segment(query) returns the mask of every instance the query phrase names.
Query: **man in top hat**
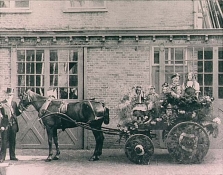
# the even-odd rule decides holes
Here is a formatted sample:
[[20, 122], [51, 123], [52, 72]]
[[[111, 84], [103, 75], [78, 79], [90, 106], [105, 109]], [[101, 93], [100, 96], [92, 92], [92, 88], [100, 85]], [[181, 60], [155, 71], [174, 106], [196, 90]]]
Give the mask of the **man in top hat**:
[[0, 125], [1, 131], [1, 137], [2, 141], [0, 155], [0, 161], [1, 163], [4, 162], [6, 156], [7, 142], [9, 142], [9, 148], [10, 160], [15, 160], [15, 161], [19, 160], [16, 158], [15, 152], [16, 138], [16, 133], [17, 133], [19, 129], [18, 125], [17, 116], [19, 116], [21, 114], [15, 101], [13, 101], [14, 89], [12, 88], [7, 88], [6, 95], [7, 93], [7, 95], [6, 99], [1, 102], [0, 103], [1, 121]]

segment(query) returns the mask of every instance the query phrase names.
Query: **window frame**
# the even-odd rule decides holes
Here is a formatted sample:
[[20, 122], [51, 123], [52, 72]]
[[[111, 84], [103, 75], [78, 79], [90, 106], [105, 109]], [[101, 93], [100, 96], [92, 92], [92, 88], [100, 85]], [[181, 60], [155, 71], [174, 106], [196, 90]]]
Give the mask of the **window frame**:
[[[34, 88], [36, 90], [41, 91], [38, 89], [42, 89], [43, 91], [44, 96], [47, 96], [47, 91], [52, 88], [49, 81], [50, 81], [50, 75], [51, 75], [49, 70], [50, 68], [50, 51], [53, 50], [64, 50], [68, 52], [68, 53], [73, 52], [77, 52], [78, 57], [77, 64], [77, 73], [76, 73], [78, 77], [77, 87], [78, 98], [73, 99], [69, 98], [59, 98], [58, 96], [58, 99], [69, 101], [74, 100], [79, 100], [83, 99], [83, 77], [84, 79], [83, 72], [83, 68], [84, 70], [83, 63], [84, 60], [83, 55], [83, 48], [57, 48], [59, 47], [53, 48], [44, 48], [40, 47], [42, 48], [20, 48], [12, 49], [11, 65], [12, 69], [11, 68], [12, 80], [12, 86], [15, 87], [16, 91], [15, 96], [18, 97], [19, 93], [18, 88], [23, 87], [25, 89], [28, 87]], [[33, 56], [35, 57], [34, 61], [28, 61], [27, 61], [25, 56], [25, 61], [23, 61], [23, 62], [25, 66], [27, 63], [33, 62], [34, 64], [35, 69], [33, 74], [32, 73], [30, 73], [35, 76], [37, 75], [39, 76], [41, 74], [43, 78], [44, 83], [43, 87], [35, 85], [37, 84], [36, 77], [34, 81], [34, 86], [30, 86], [26, 84], [23, 86], [24, 85], [19, 85], [18, 80], [18, 76], [22, 74], [18, 72], [18, 68], [17, 64], [22, 61], [18, 61], [17, 56], [17, 52], [21, 50], [25, 52], [30, 51], [34, 51], [35, 55]], [[43, 60], [42, 64], [44, 71], [45, 72], [38, 73], [36, 69], [36, 63], [40, 63], [41, 62], [36, 60], [37, 51], [43, 50]], [[70, 93], [71, 88], [73, 88], [73, 86], [71, 87], [68, 83], [67, 85], [68, 93]], [[71, 60], [67, 59], [66, 62], [68, 64], [72, 62]], [[69, 73], [68, 74], [69, 70], [66, 75], [68, 77], [74, 73]], [[26, 72], [24, 72], [25, 79], [27, 78], [26, 75], [30, 74]], [[57, 87], [59, 92], [59, 83], [54, 87]], [[59, 71], [59, 66], [58, 69]], [[25, 67], [24, 70], [26, 69]]]
[[[6, 0], [9, 1], [9, 5], [10, 3], [9, 7], [0, 7], [0, 13], [31, 13], [32, 11], [30, 9], [30, 2], [32, 1], [28, 0], [29, 4], [28, 7], [15, 7], [15, 0]], [[4, 1], [5, 0], [0, 0], [0, 1]]]

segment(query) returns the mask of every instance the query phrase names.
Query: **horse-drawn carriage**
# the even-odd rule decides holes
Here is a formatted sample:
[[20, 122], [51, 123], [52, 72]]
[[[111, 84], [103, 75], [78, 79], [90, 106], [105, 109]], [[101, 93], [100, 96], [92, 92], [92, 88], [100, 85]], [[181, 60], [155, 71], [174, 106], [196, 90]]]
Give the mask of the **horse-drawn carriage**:
[[[220, 122], [220, 118], [214, 118], [212, 114], [212, 105], [213, 98], [206, 96], [198, 99], [195, 95], [193, 88], [187, 88], [184, 95], [180, 97], [173, 96], [171, 93], [166, 93], [164, 98], [158, 98], [155, 100], [143, 101], [142, 99], [143, 93], [141, 96], [138, 92], [137, 86], [135, 90], [136, 95], [125, 95], [122, 100], [120, 106], [120, 112], [121, 124], [119, 125], [122, 136], [126, 138], [125, 147], [125, 153], [129, 160], [137, 164], [148, 164], [154, 152], [154, 148], [158, 145], [153, 145], [153, 140], [160, 136], [159, 140], [163, 142], [165, 147], [176, 162], [188, 164], [202, 162], [209, 149], [210, 142], [209, 135], [211, 135], [216, 138], [218, 134], [218, 125]], [[156, 97], [155, 92], [152, 96]]]
[[[96, 141], [94, 153], [90, 160], [99, 160], [99, 156], [102, 154], [102, 150], [104, 138], [103, 133], [114, 135], [119, 135], [120, 139], [124, 137], [126, 139], [125, 146], [125, 153], [129, 160], [138, 164], [148, 164], [154, 152], [153, 138], [157, 138], [157, 134], [153, 131], [161, 131], [161, 139], [166, 146], [171, 156], [177, 161], [183, 163], [197, 163], [201, 162], [207, 153], [210, 145], [209, 134], [213, 134], [217, 138], [217, 126], [220, 122], [219, 118], [207, 119], [212, 117], [211, 110], [211, 104], [213, 99], [207, 96], [200, 99], [199, 100], [190, 94], [190, 87], [188, 89], [190, 95], [177, 98], [169, 94], [163, 98], [158, 98], [156, 94], [152, 94], [147, 98], [151, 100], [146, 101], [143, 94], [140, 93], [135, 96], [124, 96], [121, 102], [120, 113], [120, 117], [122, 122], [117, 129], [102, 127], [102, 123], [109, 124], [109, 109], [103, 103], [92, 100], [85, 100], [78, 102], [67, 103], [60, 100], [53, 100], [42, 96], [30, 90], [28, 90], [21, 95], [21, 99], [19, 106], [21, 110], [25, 110], [29, 105], [33, 105], [39, 113], [39, 117], [45, 126], [47, 131], [49, 147], [49, 154], [46, 161], [56, 160], [59, 159], [60, 152], [58, 143], [57, 130], [80, 126], [84, 128], [92, 130]], [[56, 147], [56, 155], [52, 158], [52, 139]], [[138, 93], [137, 89], [133, 91]]]

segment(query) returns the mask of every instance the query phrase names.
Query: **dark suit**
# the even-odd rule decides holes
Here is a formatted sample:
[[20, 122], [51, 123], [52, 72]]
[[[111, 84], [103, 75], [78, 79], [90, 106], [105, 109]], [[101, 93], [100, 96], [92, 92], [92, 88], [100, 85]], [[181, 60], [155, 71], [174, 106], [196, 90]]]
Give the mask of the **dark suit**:
[[6, 100], [5, 100], [1, 102], [1, 106], [0, 109], [2, 116], [0, 127], [4, 127], [6, 129], [2, 131], [1, 132], [1, 137], [2, 141], [0, 155], [1, 156], [0, 158], [1, 160], [5, 160], [6, 154], [7, 144], [7, 140], [9, 143], [9, 149], [10, 159], [14, 159], [15, 157], [15, 152], [16, 138], [16, 134], [19, 130], [18, 122], [17, 120], [17, 116], [19, 116], [21, 114], [19, 110], [18, 111], [17, 103], [13, 101], [11, 102], [11, 106], [8, 104]]

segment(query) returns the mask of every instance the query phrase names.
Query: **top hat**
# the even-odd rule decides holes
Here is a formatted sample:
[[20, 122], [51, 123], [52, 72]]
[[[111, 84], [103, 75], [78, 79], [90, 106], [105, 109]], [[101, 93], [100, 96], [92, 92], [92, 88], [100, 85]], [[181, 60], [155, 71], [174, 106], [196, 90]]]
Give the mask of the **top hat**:
[[6, 91], [7, 94], [14, 94], [14, 90], [15, 89], [11, 88], [8, 87]]
[[171, 76], [171, 79], [173, 79], [173, 78], [178, 76], [179, 78], [180, 76], [180, 74], [179, 73], [175, 73], [175, 74]]

